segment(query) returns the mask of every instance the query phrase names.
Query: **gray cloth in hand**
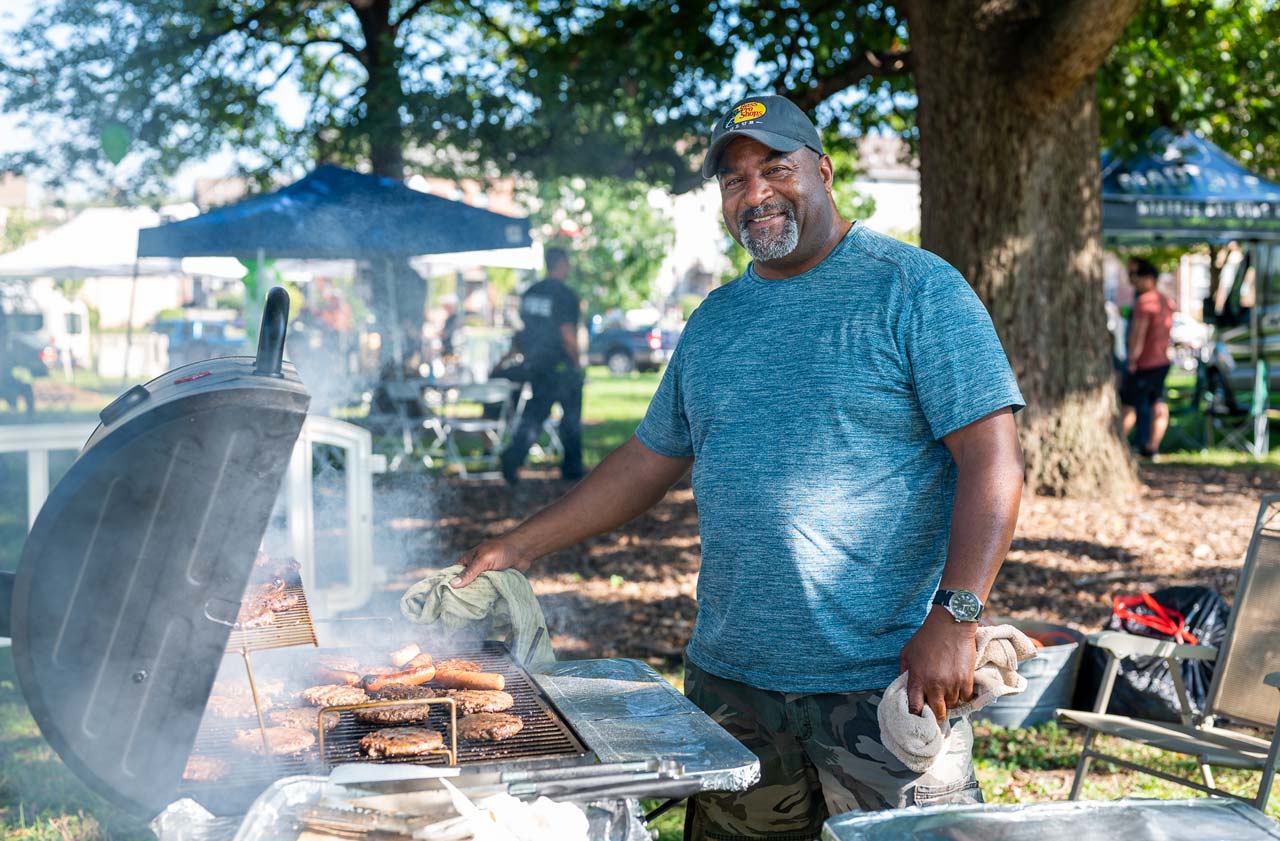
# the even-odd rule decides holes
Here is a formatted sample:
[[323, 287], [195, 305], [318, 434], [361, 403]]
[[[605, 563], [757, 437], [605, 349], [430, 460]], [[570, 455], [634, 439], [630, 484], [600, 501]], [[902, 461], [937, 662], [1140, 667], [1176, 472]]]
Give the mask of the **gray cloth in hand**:
[[448, 583], [463, 571], [463, 566], [454, 565], [429, 575], [410, 587], [401, 598], [401, 612], [410, 622], [427, 625], [438, 625], [444, 636], [452, 638], [504, 639], [513, 654], [529, 669], [535, 671], [555, 661], [542, 610], [530, 585], [522, 573], [515, 570], [491, 571], [482, 573], [467, 587], [455, 589]]

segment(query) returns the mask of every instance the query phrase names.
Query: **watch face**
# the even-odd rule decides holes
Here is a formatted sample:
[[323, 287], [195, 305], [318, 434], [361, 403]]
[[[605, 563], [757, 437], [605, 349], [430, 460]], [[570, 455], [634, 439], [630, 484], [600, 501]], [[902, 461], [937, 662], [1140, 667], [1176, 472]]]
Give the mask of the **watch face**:
[[981, 613], [982, 605], [976, 595], [966, 590], [959, 590], [952, 593], [948, 606], [955, 617], [962, 621], [975, 621]]

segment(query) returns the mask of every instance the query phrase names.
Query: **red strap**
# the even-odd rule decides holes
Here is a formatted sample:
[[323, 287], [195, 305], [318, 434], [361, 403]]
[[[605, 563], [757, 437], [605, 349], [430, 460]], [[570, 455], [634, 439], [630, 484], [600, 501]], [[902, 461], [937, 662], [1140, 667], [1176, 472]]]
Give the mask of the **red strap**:
[[[1185, 627], [1185, 618], [1181, 613], [1161, 605], [1149, 594], [1117, 596], [1113, 598], [1113, 613], [1120, 618], [1148, 627], [1179, 642], [1193, 645], [1198, 644], [1197, 638]], [[1138, 613], [1132, 609], [1140, 605], [1148, 609], [1152, 614]]]

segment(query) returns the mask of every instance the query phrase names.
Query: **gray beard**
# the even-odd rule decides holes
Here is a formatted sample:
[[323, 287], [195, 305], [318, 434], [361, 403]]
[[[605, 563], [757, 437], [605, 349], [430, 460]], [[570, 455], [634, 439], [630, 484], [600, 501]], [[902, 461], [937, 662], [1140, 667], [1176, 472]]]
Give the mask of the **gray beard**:
[[798, 246], [798, 227], [793, 210], [785, 207], [786, 221], [782, 229], [776, 235], [764, 234], [753, 237], [744, 223], [748, 220], [742, 220], [739, 227], [743, 247], [754, 260], [767, 261], [779, 259], [791, 253]]

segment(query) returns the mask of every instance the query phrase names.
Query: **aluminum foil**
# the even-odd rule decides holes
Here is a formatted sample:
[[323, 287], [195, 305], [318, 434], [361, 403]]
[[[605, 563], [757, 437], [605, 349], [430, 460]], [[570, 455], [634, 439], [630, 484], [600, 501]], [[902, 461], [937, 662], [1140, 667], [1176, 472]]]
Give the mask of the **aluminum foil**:
[[686, 774], [702, 777], [704, 789], [735, 791], [747, 789], [759, 779], [759, 759], [661, 677], [655, 670], [638, 660], [610, 659], [559, 662], [534, 677], [603, 763], [656, 758], [674, 760], [684, 765]]
[[1093, 841], [1097, 839], [1122, 839], [1128, 841], [1262, 841], [1280, 838], [1280, 826], [1243, 803], [1226, 799], [1206, 798], [1186, 800], [1138, 800], [1053, 802], [1013, 806], [1001, 805], [963, 806], [945, 805], [872, 813], [848, 813], [829, 819], [824, 826], [822, 841], [898, 841], [906, 837], [920, 841]]

